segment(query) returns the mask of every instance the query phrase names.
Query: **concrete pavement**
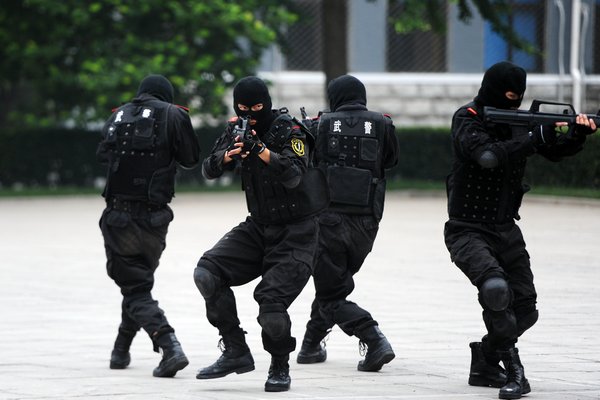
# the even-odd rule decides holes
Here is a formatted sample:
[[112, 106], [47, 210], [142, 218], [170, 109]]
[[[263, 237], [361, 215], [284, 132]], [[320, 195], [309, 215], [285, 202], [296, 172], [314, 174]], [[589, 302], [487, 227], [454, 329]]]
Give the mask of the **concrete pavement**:
[[[270, 357], [262, 348], [257, 320], [258, 307], [251, 296], [256, 282], [235, 289], [240, 317], [256, 362], [256, 371], [212, 380], [195, 380], [196, 370], [213, 362], [219, 356], [217, 331], [206, 320], [203, 300], [193, 282], [192, 273], [199, 256], [247, 214], [242, 192], [181, 194], [172, 203], [175, 215], [156, 277], [155, 294], [189, 357], [191, 364], [172, 379], [151, 377], [161, 356], [152, 352], [150, 340], [142, 331], [133, 343], [131, 366], [124, 370], [109, 370], [108, 361], [120, 316], [120, 293], [105, 273], [105, 254], [97, 222], [104, 204], [99, 197], [0, 199], [0, 303], [2, 307], [0, 337], [0, 399], [136, 399], [434, 399], [496, 399], [498, 389], [468, 387], [469, 341], [479, 340], [484, 331], [475, 289], [451, 262], [444, 245], [442, 231], [446, 216], [444, 197], [400, 192], [390, 192], [376, 246], [357, 277], [357, 288], [350, 298], [371, 312], [394, 347], [397, 357], [377, 373], [357, 372], [358, 342], [335, 328], [328, 338], [328, 362], [316, 365], [299, 365], [291, 361], [292, 390], [284, 393], [265, 393], [263, 389]], [[600, 399], [600, 201], [582, 201], [528, 196], [523, 204], [521, 224], [531, 257], [538, 291], [539, 322], [517, 344], [532, 388], [529, 399]], [[300, 343], [314, 292], [311, 282], [290, 309], [294, 334]]]

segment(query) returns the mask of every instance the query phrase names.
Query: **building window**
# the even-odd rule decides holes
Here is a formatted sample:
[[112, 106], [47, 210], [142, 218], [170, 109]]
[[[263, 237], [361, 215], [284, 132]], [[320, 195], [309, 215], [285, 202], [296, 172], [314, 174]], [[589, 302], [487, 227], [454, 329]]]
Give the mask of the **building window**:
[[308, 71], [321, 71], [323, 68], [322, 45], [323, 28], [322, 17], [320, 11], [320, 2], [317, 0], [294, 0], [293, 5], [293, 9], [301, 16], [298, 22], [289, 27], [285, 39], [285, 44], [282, 49], [286, 59], [285, 70]]
[[593, 5], [592, 12], [593, 18], [591, 22], [592, 35], [592, 45], [590, 49], [592, 54], [592, 69], [589, 73], [596, 74], [600, 74], [600, 51], [593, 51], [593, 49], [598, 49], [600, 41], [600, 0], [595, 0]]
[[388, 13], [389, 17], [387, 25], [387, 58], [386, 67], [389, 72], [446, 72], [446, 35], [433, 32], [434, 31], [417, 31], [404, 34], [400, 34], [395, 31], [393, 20], [403, 13], [404, 1], [398, 1], [390, 0]]
[[515, 0], [511, 2], [512, 13], [506, 17], [508, 23], [520, 37], [533, 44], [539, 54], [531, 54], [516, 48], [515, 46], [509, 43], [498, 34], [492, 30], [489, 22], [485, 22], [484, 35], [484, 66], [486, 69], [498, 61], [507, 60], [511, 61], [521, 66], [530, 72], [542, 72], [543, 66], [541, 53], [545, 52], [544, 39], [543, 41], [545, 25], [544, 19], [545, 13], [545, 1], [541, 0]]

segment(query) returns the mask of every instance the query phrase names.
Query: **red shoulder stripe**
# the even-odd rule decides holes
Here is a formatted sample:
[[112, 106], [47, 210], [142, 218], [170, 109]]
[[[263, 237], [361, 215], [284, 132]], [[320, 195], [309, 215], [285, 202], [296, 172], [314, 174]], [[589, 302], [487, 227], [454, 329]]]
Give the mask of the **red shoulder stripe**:
[[191, 110], [187, 107], [180, 105], [176, 105], [178, 104], [174, 105], [179, 108], [184, 110], [185, 111], [189, 113], [189, 110]]
[[477, 115], [478, 114], [476, 110], [470, 107], [469, 108], [468, 106], [467, 111], [474, 115]]
[[235, 122], [239, 119], [237, 118], [239, 117], [235, 116], [231, 118], [227, 121], [230, 122]]

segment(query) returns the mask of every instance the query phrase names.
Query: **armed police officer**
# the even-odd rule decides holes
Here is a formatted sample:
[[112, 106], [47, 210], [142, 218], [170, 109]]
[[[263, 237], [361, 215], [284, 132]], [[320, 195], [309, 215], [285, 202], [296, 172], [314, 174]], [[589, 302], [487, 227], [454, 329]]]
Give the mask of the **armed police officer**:
[[331, 200], [330, 207], [319, 216], [319, 248], [313, 275], [316, 293], [300, 352], [297, 356], [297, 363], [316, 363], [325, 361], [327, 356], [326, 350], [322, 342], [335, 323], [348, 335], [358, 337], [362, 346], [366, 346], [365, 358], [358, 363], [358, 371], [378, 371], [395, 357], [391, 346], [370, 313], [347, 299], [355, 287], [353, 277], [360, 269], [365, 259], [372, 249], [383, 213], [385, 192], [385, 170], [397, 164], [399, 147], [393, 123], [389, 116], [368, 110], [365, 85], [350, 74], [333, 79], [328, 85], [327, 91], [331, 112], [322, 114], [317, 126], [317, 148], [314, 163], [327, 174]]
[[110, 361], [110, 369], [124, 369], [130, 364], [130, 346], [138, 329], [143, 328], [152, 340], [154, 351], [162, 350], [162, 359], [152, 374], [157, 377], [171, 377], [188, 365], [188, 361], [163, 311], [151, 294], [154, 282], [154, 273], [158, 266], [160, 257], [166, 245], [165, 240], [169, 224], [173, 218], [173, 213], [168, 204], [174, 195], [174, 183], [177, 164], [185, 168], [190, 168], [198, 164], [200, 151], [198, 139], [192, 127], [187, 111], [173, 104], [174, 90], [168, 79], [160, 75], [149, 75], [141, 81], [136, 97], [130, 102], [118, 108], [107, 121], [103, 129], [103, 139], [99, 145], [97, 153], [99, 160], [108, 165], [108, 175], [103, 194], [106, 200], [106, 207], [100, 220], [107, 258], [107, 273], [121, 289], [122, 297], [121, 320]]
[[318, 169], [309, 169], [309, 155], [313, 148], [312, 139], [285, 110], [271, 110], [271, 99], [265, 82], [256, 77], [245, 77], [236, 84], [233, 91], [233, 107], [237, 115], [228, 124], [209, 155], [203, 162], [203, 175], [208, 179], [218, 178], [225, 171], [240, 167], [242, 183], [250, 216], [227, 233], [212, 249], [205, 252], [199, 261], [194, 273], [195, 282], [205, 301], [207, 318], [219, 331], [225, 349], [216, 362], [198, 372], [197, 379], [219, 378], [232, 373], [242, 373], [254, 370], [254, 361], [245, 339], [245, 332], [240, 326], [232, 287], [246, 284], [258, 277], [262, 277], [253, 294], [259, 306], [258, 322], [262, 328], [263, 347], [272, 357], [265, 388], [269, 392], [286, 391], [290, 389], [289, 354], [295, 349], [296, 341], [291, 334], [291, 323], [287, 309], [305, 286], [310, 276], [317, 245], [317, 213], [326, 207], [328, 199], [325, 178]]
[[[529, 257], [522, 234], [515, 221], [520, 219], [518, 212], [523, 195], [528, 189], [523, 180], [527, 157], [538, 154], [552, 161], [559, 161], [562, 157], [573, 155], [580, 151], [587, 135], [596, 129], [595, 123], [584, 115], [577, 115], [576, 124], [569, 134], [557, 134], [556, 128], [567, 124], [561, 122], [550, 126], [538, 126], [531, 130], [506, 124], [486, 125], [483, 118], [484, 106], [505, 109], [517, 109], [521, 104], [526, 87], [526, 73], [524, 69], [509, 62], [499, 62], [485, 72], [479, 92], [473, 101], [457, 110], [452, 121], [453, 166], [447, 182], [449, 220], [445, 224], [445, 242], [453, 261], [478, 290], [478, 298], [487, 332], [480, 342], [470, 342], [472, 359], [469, 380], [469, 385], [498, 387], [500, 399], [516, 399], [529, 392], [530, 388], [516, 346], [517, 339], [537, 322], [536, 295]], [[506, 369], [498, 365], [501, 359]]]

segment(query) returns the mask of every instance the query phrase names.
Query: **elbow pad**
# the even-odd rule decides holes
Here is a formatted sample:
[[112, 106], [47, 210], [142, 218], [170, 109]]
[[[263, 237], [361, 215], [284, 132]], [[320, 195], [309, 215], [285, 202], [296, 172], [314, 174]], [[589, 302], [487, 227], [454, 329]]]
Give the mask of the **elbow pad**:
[[477, 162], [481, 167], [486, 168], [494, 168], [498, 166], [499, 162], [499, 161], [495, 153], [489, 150], [486, 150], [481, 153], [477, 159]]

